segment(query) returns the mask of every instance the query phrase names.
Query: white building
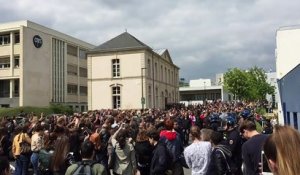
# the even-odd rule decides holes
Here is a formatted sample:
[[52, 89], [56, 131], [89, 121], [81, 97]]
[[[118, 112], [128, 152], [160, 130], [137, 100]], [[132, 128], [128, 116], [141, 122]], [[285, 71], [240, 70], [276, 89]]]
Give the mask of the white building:
[[69, 105], [79, 111], [85, 111], [87, 108], [87, 66], [86, 51], [95, 47], [90, 44], [70, 36], [54, 30], [29, 21], [15, 22], [0, 24], [0, 107], [36, 106], [47, 106], [51, 103], [57, 103]]
[[204, 87], [213, 85], [212, 84], [210, 79], [198, 79], [196, 80], [190, 80], [190, 84], [189, 82], [190, 87], [198, 87], [203, 86]]
[[267, 94], [266, 97], [267, 101], [273, 105], [273, 107], [277, 107], [278, 106], [279, 98], [279, 94], [277, 80], [277, 73], [275, 72], [268, 72], [270, 73], [266, 73], [267, 79], [267, 81], [270, 85], [275, 87], [275, 90], [274, 95], [271, 95]]
[[299, 91], [300, 87], [300, 73], [299, 69], [300, 59], [300, 26], [296, 27], [284, 27], [279, 29], [276, 34], [276, 65], [278, 82], [279, 94], [279, 99], [280, 103], [278, 105], [279, 122], [282, 124], [289, 124], [293, 126], [298, 129], [299, 118], [300, 114], [300, 95]]
[[226, 101], [231, 100], [231, 98], [230, 94], [226, 91], [222, 85], [212, 85], [211, 80], [209, 79], [198, 79], [196, 80], [190, 80], [190, 83], [188, 87], [181, 87], [179, 88], [180, 96], [180, 103], [184, 103], [186, 105], [203, 104], [204, 101], [210, 101], [219, 100]]
[[154, 50], [128, 33], [124, 32], [118, 36], [108, 41], [97, 47], [88, 53], [88, 102], [89, 110], [113, 108], [114, 109], [132, 109], [155, 108], [165, 108], [166, 103], [174, 103], [179, 101], [179, 77], [178, 73], [179, 69], [173, 62], [167, 49]]

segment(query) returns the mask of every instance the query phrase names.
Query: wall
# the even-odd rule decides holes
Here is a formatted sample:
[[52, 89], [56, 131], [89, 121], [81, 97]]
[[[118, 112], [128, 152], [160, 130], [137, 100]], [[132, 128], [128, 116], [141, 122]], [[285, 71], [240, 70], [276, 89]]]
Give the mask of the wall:
[[[48, 106], [50, 101], [50, 92], [51, 94], [50, 86], [51, 78], [50, 80], [51, 75], [50, 68], [52, 56], [51, 50], [51, 40], [52, 40], [51, 36], [36, 30], [29, 28], [23, 27], [23, 56], [20, 60], [21, 64], [23, 68], [23, 79], [20, 80], [20, 85], [23, 86], [23, 92], [21, 91], [23, 98], [23, 105], [21, 101], [20, 106]], [[38, 35], [43, 39], [43, 44], [40, 48], [36, 48], [33, 43], [33, 36]]]

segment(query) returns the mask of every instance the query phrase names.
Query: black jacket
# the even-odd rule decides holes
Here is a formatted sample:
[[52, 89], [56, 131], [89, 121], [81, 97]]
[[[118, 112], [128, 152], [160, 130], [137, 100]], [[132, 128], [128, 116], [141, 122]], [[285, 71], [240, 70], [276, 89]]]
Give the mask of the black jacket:
[[151, 162], [150, 171], [150, 175], [165, 175], [166, 172], [168, 168], [168, 164], [170, 163], [170, 158], [169, 158], [165, 144], [159, 141], [155, 147], [153, 151], [153, 154]]
[[[228, 147], [224, 145], [219, 145], [215, 147], [212, 152], [211, 157], [210, 163], [208, 167], [207, 175], [227, 175], [231, 174], [228, 169], [231, 169], [227, 167], [230, 165], [230, 163], [229, 161], [232, 154]], [[228, 163], [228, 166], [227, 165]]]
[[135, 147], [135, 151], [138, 165], [138, 169], [139, 167], [143, 168], [144, 166], [149, 167], [150, 167], [151, 160], [152, 156], [152, 152], [153, 148], [150, 144], [148, 140], [146, 141], [144, 141], [136, 142]]

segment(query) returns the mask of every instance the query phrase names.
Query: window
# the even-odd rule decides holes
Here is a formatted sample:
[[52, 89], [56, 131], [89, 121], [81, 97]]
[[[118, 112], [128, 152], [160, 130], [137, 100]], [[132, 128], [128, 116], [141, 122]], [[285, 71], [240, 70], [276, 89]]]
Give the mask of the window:
[[297, 112], [293, 112], [294, 128], [298, 130], [298, 123]]
[[67, 54], [74, 56], [78, 57], [77, 56], [77, 47], [71, 45], [67, 45]]
[[86, 55], [86, 51], [85, 50], [81, 50], [80, 48], [79, 53], [79, 58], [82, 59], [87, 59]]
[[155, 75], [155, 79], [158, 80], [157, 73], [158, 75], [157, 64], [156, 62], [155, 64], [155, 73], [154, 71]]
[[77, 95], [78, 89], [77, 85], [68, 84], [67, 86], [67, 90], [68, 94], [73, 95]]
[[0, 80], [0, 98], [3, 97], [1, 98], [9, 97], [10, 93], [10, 80]]
[[152, 100], [152, 91], [151, 86], [148, 86], [148, 107], [151, 107], [152, 106], [152, 102], [151, 104]]
[[85, 68], [81, 68], [80, 66], [79, 71], [80, 77], [87, 77], [87, 69]]
[[148, 73], [148, 77], [151, 77], [151, 62], [149, 58], [148, 60], [148, 64], [147, 62], [148, 66], [147, 64]]
[[112, 62], [112, 74], [113, 78], [120, 77], [120, 63], [119, 59], [113, 59]]
[[117, 109], [121, 107], [121, 98], [120, 93], [121, 95], [120, 88], [119, 86], [114, 86], [116, 87], [112, 87], [112, 99], [113, 109]]
[[87, 87], [85, 86], [80, 86], [80, 95], [85, 95], [83, 96], [87, 95]]
[[287, 112], [287, 124], [290, 125], [290, 112]]
[[19, 79], [15, 80], [14, 81], [14, 97], [19, 97]]
[[19, 32], [18, 32], [14, 34], [15, 40], [15, 44], [20, 43], [20, 36]]
[[4, 35], [0, 35], [0, 45], [5, 45], [10, 44], [10, 34], [6, 34]]
[[20, 64], [19, 65], [20, 61], [19, 63], [20, 57], [19, 56], [15, 56], [14, 59], [14, 66], [15, 68], [19, 68]]
[[67, 73], [68, 75], [72, 75], [77, 76], [78, 74], [77, 66], [75, 65], [69, 65], [68, 63], [67, 68]]
[[10, 68], [10, 58], [8, 57], [4, 57], [6, 58], [0, 58], [0, 69], [3, 68]]
[[161, 72], [160, 70], [161, 76], [161, 81], [163, 81], [163, 66], [161, 66]]

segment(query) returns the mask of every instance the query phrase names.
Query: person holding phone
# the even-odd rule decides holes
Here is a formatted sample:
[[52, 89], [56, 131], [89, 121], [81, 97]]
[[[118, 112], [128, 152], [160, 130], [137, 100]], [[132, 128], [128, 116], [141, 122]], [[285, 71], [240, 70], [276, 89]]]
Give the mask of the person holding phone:
[[278, 125], [274, 127], [274, 133], [267, 138], [264, 144], [263, 149], [266, 158], [268, 162], [268, 165], [274, 175], [298, 175], [300, 172], [300, 152], [299, 148], [300, 142], [300, 133], [295, 129], [289, 126], [280, 126]]

